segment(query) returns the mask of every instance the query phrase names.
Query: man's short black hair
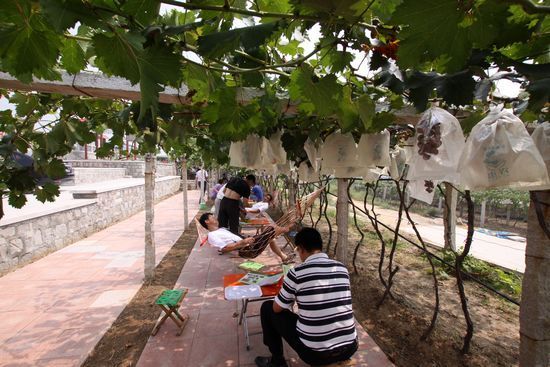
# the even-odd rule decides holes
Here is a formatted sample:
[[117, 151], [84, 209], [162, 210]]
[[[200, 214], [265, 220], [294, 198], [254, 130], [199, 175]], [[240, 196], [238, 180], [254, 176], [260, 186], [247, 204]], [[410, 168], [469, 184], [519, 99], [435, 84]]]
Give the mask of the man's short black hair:
[[322, 250], [323, 241], [320, 233], [316, 229], [309, 227], [305, 227], [297, 233], [295, 239], [295, 244], [303, 249], [308, 252], [312, 252], [316, 250]]
[[248, 180], [254, 183], [254, 184], [256, 183], [256, 179], [255, 175], [251, 174], [250, 174], [246, 176], [246, 180]]
[[213, 213], [207, 212], [208, 213], [203, 213], [199, 219], [199, 223], [205, 228], [208, 229], [206, 222]]

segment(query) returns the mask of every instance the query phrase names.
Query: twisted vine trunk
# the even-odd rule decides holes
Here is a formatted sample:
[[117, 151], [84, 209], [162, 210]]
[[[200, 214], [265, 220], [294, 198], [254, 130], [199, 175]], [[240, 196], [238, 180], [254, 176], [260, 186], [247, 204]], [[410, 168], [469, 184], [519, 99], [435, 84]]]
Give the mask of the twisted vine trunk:
[[346, 265], [348, 262], [348, 225], [349, 201], [347, 187], [348, 189], [348, 179], [340, 178], [338, 180], [338, 188], [336, 220], [337, 224], [337, 244], [335, 249], [336, 253], [336, 259]]
[[355, 247], [352, 260], [352, 263], [355, 273], [358, 273], [356, 262], [358, 251], [360, 246], [363, 242], [365, 236], [358, 223], [357, 220], [356, 206], [352, 198], [350, 191], [351, 186], [352, 186], [355, 181], [355, 179], [350, 179], [349, 183], [347, 187], [348, 200], [352, 207], [354, 224], [361, 237], [360, 238]]
[[440, 301], [439, 296], [438, 280], [434, 264], [431, 256], [423, 239], [420, 234], [416, 225], [412, 219], [410, 215], [409, 207], [405, 207], [405, 213], [417, 237], [420, 242], [425, 253], [431, 268], [431, 272], [433, 280], [434, 291], [435, 299], [434, 312], [433, 310], [432, 318], [428, 327], [421, 337], [421, 340], [426, 340], [433, 330], [436, 324], [437, 318], [438, 317]]
[[147, 153], [145, 157], [145, 170], [144, 174], [145, 178], [145, 234], [144, 273], [146, 281], [150, 281], [153, 279], [155, 270], [155, 249], [153, 225], [154, 219], [154, 198], [155, 176], [155, 156], [151, 153]]
[[387, 297], [387, 296], [391, 294], [391, 290], [393, 283], [393, 279], [399, 270], [399, 266], [393, 267], [393, 262], [399, 236], [399, 231], [405, 205], [405, 201], [404, 192], [407, 185], [406, 180], [403, 186], [403, 190], [401, 190], [399, 182], [395, 181], [397, 190], [400, 200], [400, 204], [398, 213], [398, 217], [395, 229], [394, 236], [392, 243], [392, 247], [390, 252], [388, 268], [389, 272], [386, 289], [381, 299], [377, 305], [377, 308], [381, 306]]
[[467, 298], [465, 292], [462, 276], [462, 265], [464, 260], [469, 253], [472, 242], [474, 230], [474, 219], [475, 215], [474, 210], [474, 205], [470, 195], [470, 190], [465, 190], [465, 199], [467, 203], [468, 212], [467, 223], [467, 235], [464, 247], [463, 252], [455, 257], [455, 274], [457, 281], [457, 285], [461, 302], [461, 305], [467, 326], [467, 331], [464, 340], [462, 351], [463, 354], [469, 353], [470, 343], [473, 336], [474, 327], [473, 322], [469, 314]]

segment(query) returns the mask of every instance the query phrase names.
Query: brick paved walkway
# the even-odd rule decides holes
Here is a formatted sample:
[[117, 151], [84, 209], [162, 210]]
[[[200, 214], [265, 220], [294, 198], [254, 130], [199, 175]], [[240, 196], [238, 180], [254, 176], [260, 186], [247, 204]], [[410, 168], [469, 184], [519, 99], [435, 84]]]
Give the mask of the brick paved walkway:
[[[144, 228], [144, 211], [0, 278], [0, 367], [79, 366], [84, 360], [141, 286], [143, 276]], [[158, 203], [155, 207], [155, 223], [156, 259], [158, 263], [184, 231], [182, 193]], [[189, 191], [189, 218], [193, 218], [198, 209], [198, 191]]]
[[[181, 311], [191, 316], [181, 336], [176, 336], [177, 329], [174, 323], [169, 320], [165, 323], [156, 336], [150, 338], [139, 360], [138, 367], [255, 367], [254, 358], [258, 355], [269, 355], [267, 348], [263, 345], [261, 333], [250, 337], [251, 350], [247, 351], [245, 346], [243, 328], [239, 326], [236, 314], [240, 307], [240, 302], [224, 300], [223, 275], [243, 272], [236, 266], [245, 260], [232, 255], [218, 255], [215, 249], [208, 246], [201, 247], [196, 244], [183, 269], [174, 288], [189, 288], [189, 293], [182, 304]], [[353, 366], [365, 366], [380, 367], [393, 366], [386, 356], [359, 324], [357, 329], [360, 337], [360, 347], [353, 360]], [[285, 345], [285, 353], [290, 367], [306, 366], [291, 348]], [[269, 248], [255, 260], [268, 265], [277, 265], [278, 259]], [[256, 317], [249, 320], [249, 332], [254, 333], [261, 332], [260, 318]], [[249, 303], [249, 314], [258, 314], [261, 302]], [[279, 245], [285, 243], [279, 240]]]

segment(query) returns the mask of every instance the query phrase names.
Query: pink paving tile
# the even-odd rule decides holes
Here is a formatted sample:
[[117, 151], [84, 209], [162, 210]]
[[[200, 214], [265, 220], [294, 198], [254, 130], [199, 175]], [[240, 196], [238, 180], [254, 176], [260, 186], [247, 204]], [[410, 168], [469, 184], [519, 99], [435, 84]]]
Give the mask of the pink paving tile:
[[223, 335], [230, 335], [236, 339], [237, 327], [237, 318], [230, 312], [226, 312], [218, 310], [201, 310], [198, 321], [195, 336], [195, 338], [200, 338]]
[[71, 358], [59, 358], [43, 359], [39, 359], [35, 361], [35, 366], [38, 367], [76, 367], [80, 366], [82, 362], [81, 358], [77, 357]]
[[39, 359], [59, 359], [68, 357], [79, 358], [88, 354], [101, 338], [105, 330], [101, 328], [94, 327], [92, 328], [84, 328], [63, 330], [63, 332], [56, 337], [49, 338], [49, 339], [46, 345], [42, 345], [37, 355]]
[[226, 334], [224, 335], [201, 337], [195, 337], [193, 343], [187, 366], [192, 367], [238, 367], [238, 357], [237, 336]]

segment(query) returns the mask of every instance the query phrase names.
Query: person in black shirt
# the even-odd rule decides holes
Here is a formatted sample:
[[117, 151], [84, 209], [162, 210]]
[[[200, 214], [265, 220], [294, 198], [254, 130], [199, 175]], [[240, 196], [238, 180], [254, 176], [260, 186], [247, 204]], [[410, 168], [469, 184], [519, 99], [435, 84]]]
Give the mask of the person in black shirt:
[[239, 205], [242, 197], [243, 200], [246, 207], [250, 196], [250, 188], [247, 182], [241, 178], [235, 177], [228, 182], [224, 190], [224, 197], [221, 201], [219, 209], [218, 218], [219, 226], [228, 228], [233, 234], [238, 234], [240, 211]]

